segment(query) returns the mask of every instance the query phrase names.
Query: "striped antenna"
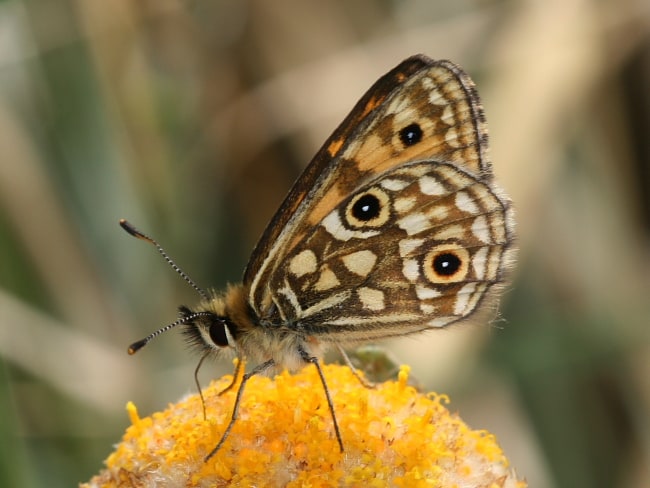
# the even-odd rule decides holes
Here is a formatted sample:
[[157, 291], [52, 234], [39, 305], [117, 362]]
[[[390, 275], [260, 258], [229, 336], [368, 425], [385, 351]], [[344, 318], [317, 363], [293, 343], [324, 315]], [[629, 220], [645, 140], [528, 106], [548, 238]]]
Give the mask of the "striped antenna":
[[172, 268], [196, 291], [199, 293], [204, 300], [208, 301], [210, 296], [201, 288], [175, 263], [158, 243], [153, 239], [137, 229], [125, 219], [120, 219], [119, 224], [129, 234], [137, 238], [145, 241], [155, 246], [158, 251]]
[[134, 354], [156, 337], [179, 325], [190, 323], [195, 319], [202, 316], [213, 316], [208, 312], [196, 312], [181, 318], [155, 331], [146, 337], [140, 340], [135, 342], [128, 347], [128, 352], [131, 356]]

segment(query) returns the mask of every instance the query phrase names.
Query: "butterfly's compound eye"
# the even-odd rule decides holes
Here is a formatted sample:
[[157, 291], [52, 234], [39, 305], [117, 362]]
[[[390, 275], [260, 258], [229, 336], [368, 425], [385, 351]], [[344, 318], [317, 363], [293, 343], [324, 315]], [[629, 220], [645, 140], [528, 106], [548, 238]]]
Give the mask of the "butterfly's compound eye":
[[226, 323], [222, 320], [216, 320], [210, 324], [209, 329], [209, 334], [211, 339], [216, 346], [221, 347], [228, 347], [230, 344], [227, 332], [226, 331]]
[[351, 199], [346, 208], [345, 215], [345, 220], [351, 227], [356, 228], [379, 227], [385, 224], [390, 219], [390, 198], [382, 189], [374, 187], [360, 193]]
[[432, 248], [425, 256], [423, 266], [425, 276], [431, 283], [452, 283], [462, 281], [466, 278], [469, 267], [469, 254], [466, 249], [452, 245], [442, 245]]

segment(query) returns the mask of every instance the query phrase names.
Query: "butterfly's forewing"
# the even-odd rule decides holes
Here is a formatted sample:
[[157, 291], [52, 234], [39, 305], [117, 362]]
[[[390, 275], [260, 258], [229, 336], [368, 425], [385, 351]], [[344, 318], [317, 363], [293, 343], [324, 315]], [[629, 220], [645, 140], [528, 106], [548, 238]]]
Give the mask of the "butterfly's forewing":
[[[487, 135], [482, 111], [472, 82], [460, 68], [447, 61], [435, 61], [419, 56], [408, 59], [379, 80], [364, 96], [319, 152], [299, 179], [264, 234], [254, 253], [245, 275], [244, 284], [249, 287], [249, 302], [262, 322], [285, 324], [327, 321], [330, 329], [355, 313], [352, 297], [354, 289], [368, 283], [390, 283], [394, 292], [386, 299], [397, 313], [402, 314], [401, 322], [421, 329], [427, 326], [421, 319], [422, 309], [442, 311], [439, 306], [422, 306], [416, 293], [416, 281], [409, 281], [398, 247], [406, 231], [388, 220], [379, 228], [358, 231], [353, 237], [341, 239], [331, 227], [339, 224], [343, 233], [346, 224], [327, 222], [345, 210], [345, 202], [370, 183], [381, 186], [380, 179], [389, 186], [393, 172], [416, 161], [427, 161], [425, 168], [445, 163], [463, 184], [469, 182], [501, 202], [489, 187], [491, 176], [486, 154]], [[355, 250], [376, 253], [380, 249], [387, 264], [373, 266], [362, 282], [344, 278], [327, 267], [335, 253], [349, 254]], [[378, 313], [378, 304], [364, 307], [375, 291], [367, 291], [364, 299], [357, 293], [357, 305], [364, 314], [375, 308], [374, 316], [368, 318], [369, 327], [379, 336], [389, 335], [387, 330], [381, 331], [381, 320], [396, 324], [397, 318]], [[291, 282], [291, 276], [318, 272], [326, 282], [332, 272], [341, 285], [323, 290]], [[482, 295], [482, 290], [469, 292], [458, 287], [455, 292], [470, 294], [465, 297], [473, 305], [460, 315], [468, 315]], [[504, 203], [499, 220], [508, 241], [510, 232]], [[319, 255], [304, 253], [310, 246], [328, 246]], [[428, 327], [452, 322], [452, 314]], [[390, 212], [399, 195], [389, 194]], [[452, 185], [448, 190], [452, 198], [460, 190]], [[360, 331], [361, 322], [357, 321], [348, 327]], [[432, 201], [423, 193], [420, 199], [430, 206]], [[457, 247], [472, 247], [469, 241], [460, 243]], [[413, 180], [410, 188], [416, 188], [419, 183]], [[364, 253], [355, 256], [363, 262]], [[430, 232], [423, 227], [419, 232]]]
[[[361, 131], [365, 123], [386, 99], [415, 74], [427, 68], [433, 61], [423, 56], [414, 56], [407, 59], [382, 77], [368, 90], [320, 149], [296, 181], [278, 210], [268, 225], [250, 257], [243, 279], [245, 286], [260, 280], [260, 269], [265, 265], [264, 261], [270, 256], [272, 247], [279, 247], [279, 243], [284, 241], [279, 236], [293, 230], [288, 221], [296, 221], [299, 208], [303, 211], [306, 205], [314, 196], [322, 193], [322, 187], [329, 182], [336, 158], [340, 153]], [[253, 296], [256, 286], [251, 289]]]

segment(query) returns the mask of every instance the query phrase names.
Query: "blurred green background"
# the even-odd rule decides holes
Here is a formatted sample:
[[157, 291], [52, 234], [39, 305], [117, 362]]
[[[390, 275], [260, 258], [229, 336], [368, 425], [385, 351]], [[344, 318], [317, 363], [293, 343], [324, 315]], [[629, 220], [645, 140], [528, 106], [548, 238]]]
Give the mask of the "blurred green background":
[[[364, 91], [383, 73], [411, 54], [420, 53], [461, 63], [477, 82], [488, 117], [495, 174], [516, 204], [520, 254], [512, 286], [506, 291], [498, 321], [434, 332], [385, 344], [397, 357], [412, 364], [416, 378], [428, 389], [451, 394], [453, 409], [473, 426], [494, 432], [520, 475], [534, 487], [646, 487], [650, 485], [650, 7], [648, 0], [442, 1], [177, 1], [7, 0], [0, 2], [0, 476], [0, 487], [73, 486], [96, 473], [129, 422], [123, 406], [132, 399], [144, 416], [194, 390], [192, 372], [196, 363], [175, 331], [130, 358], [125, 346], [176, 317], [176, 305], [197, 303], [199, 297], [147, 245], [127, 236], [116, 224], [122, 216], [155, 237], [200, 286], [220, 288], [239, 279], [250, 250], [295, 177]], [[203, 368], [203, 381], [230, 371], [229, 360]]]

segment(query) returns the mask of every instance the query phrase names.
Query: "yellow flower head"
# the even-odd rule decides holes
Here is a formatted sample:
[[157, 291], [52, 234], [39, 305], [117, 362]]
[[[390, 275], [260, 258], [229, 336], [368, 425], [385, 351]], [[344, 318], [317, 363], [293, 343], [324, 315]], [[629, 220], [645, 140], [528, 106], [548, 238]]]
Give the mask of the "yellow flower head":
[[324, 370], [346, 451], [341, 453], [334, 433], [332, 419], [316, 369], [310, 365], [296, 374], [283, 373], [272, 379], [261, 376], [252, 376], [244, 391], [238, 419], [222, 448], [205, 463], [204, 458], [215, 447], [230, 419], [237, 388], [218, 395], [233, 379], [228, 376], [212, 383], [204, 392], [207, 419], [204, 420], [200, 396], [193, 395], [149, 417], [141, 418], [132, 402], [127, 405], [132, 425], [127, 429], [122, 441], [106, 461], [106, 469], [82, 487], [180, 486], [195, 487], [234, 486], [264, 486], [315, 487], [340, 486], [378, 487], [449, 487], [522, 488], [527, 484], [517, 480], [493, 435], [485, 431], [472, 430], [444, 406], [449, 400], [443, 395], [418, 393], [415, 388], [408, 386], [408, 367], [402, 367], [397, 381], [389, 381], [371, 389], [361, 386], [348, 367], [326, 364]]

